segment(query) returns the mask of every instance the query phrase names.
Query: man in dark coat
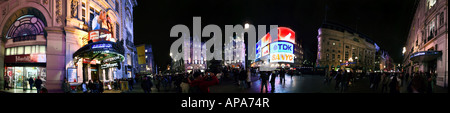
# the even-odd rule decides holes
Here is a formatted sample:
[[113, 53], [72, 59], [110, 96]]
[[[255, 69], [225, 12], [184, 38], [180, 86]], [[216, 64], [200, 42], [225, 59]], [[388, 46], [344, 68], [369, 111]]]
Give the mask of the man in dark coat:
[[37, 93], [40, 93], [42, 82], [42, 80], [40, 80], [40, 77], [38, 77], [35, 82], [35, 86], [37, 89]]
[[34, 89], [33, 88], [34, 81], [32, 77], [31, 76], [28, 80], [30, 85], [30, 90]]
[[261, 93], [263, 93], [263, 89], [265, 86], [266, 92], [267, 93], [268, 92], [267, 83], [267, 82], [269, 78], [269, 75], [272, 73], [268, 72], [262, 71], [260, 76], [261, 82]]

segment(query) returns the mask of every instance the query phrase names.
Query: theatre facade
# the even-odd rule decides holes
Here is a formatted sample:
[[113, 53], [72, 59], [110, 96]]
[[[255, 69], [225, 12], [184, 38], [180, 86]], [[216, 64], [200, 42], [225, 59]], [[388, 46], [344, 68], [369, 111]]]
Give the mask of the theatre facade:
[[133, 77], [135, 73], [133, 59], [136, 51], [133, 41], [133, 7], [137, 5], [136, 0], [25, 0], [9, 0], [7, 1], [0, 1], [0, 38], [0, 76], [0, 88], [2, 91], [5, 86], [13, 88], [29, 88], [29, 84], [25, 82], [29, 79], [41, 79], [45, 88], [51, 93], [60, 93], [64, 91], [61, 88], [65, 78], [74, 88], [83, 82], [91, 80], [97, 80], [107, 83], [115, 79], [128, 78]]

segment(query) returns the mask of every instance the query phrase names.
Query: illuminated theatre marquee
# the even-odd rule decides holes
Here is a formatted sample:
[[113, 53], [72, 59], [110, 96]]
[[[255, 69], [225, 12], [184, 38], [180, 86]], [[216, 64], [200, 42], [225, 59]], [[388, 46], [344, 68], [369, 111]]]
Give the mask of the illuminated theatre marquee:
[[104, 48], [111, 48], [112, 46], [112, 44], [94, 44], [96, 45], [92, 45], [91, 49]]

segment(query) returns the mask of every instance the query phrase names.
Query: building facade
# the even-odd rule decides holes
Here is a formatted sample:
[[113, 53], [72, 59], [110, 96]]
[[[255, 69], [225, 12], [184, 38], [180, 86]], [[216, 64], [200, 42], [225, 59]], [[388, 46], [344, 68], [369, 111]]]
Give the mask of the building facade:
[[[144, 57], [145, 57], [145, 62], [143, 62], [139, 63], [138, 70], [139, 70], [138, 73], [143, 74], [151, 74], [156, 73], [154, 59], [152, 48], [152, 45], [147, 44], [144, 44], [136, 46], [138, 47], [142, 47], [143, 46], [144, 48], [143, 52], [145, 56], [141, 56]], [[139, 50], [138, 53], [139, 55]]]
[[389, 54], [386, 50], [381, 49], [376, 52], [375, 65], [375, 71], [383, 72], [398, 71], [396, 70], [395, 69], [395, 65], [392, 58], [391, 58]]
[[[113, 78], [105, 74], [105, 70], [98, 67], [94, 68], [90, 66], [92, 61], [85, 62], [84, 60], [80, 62], [74, 59], [74, 53], [88, 43], [89, 32], [93, 30], [93, 21], [101, 12], [108, 16], [108, 25], [105, 24], [103, 28], [108, 30], [108, 34], [122, 44], [117, 44], [127, 48], [124, 54], [126, 62], [131, 58], [134, 52], [130, 47], [126, 47], [127, 40], [133, 40], [133, 7], [137, 5], [136, 0], [36, 0], [32, 1], [28, 0], [9, 0], [0, 2], [0, 9], [2, 9], [2, 14], [0, 18], [1, 45], [0, 64], [1, 77], [2, 88], [4, 79], [9, 79], [9, 87], [18, 88], [28, 85], [19, 83], [30, 77], [34, 79], [40, 78], [44, 82], [43, 86], [51, 93], [63, 92], [61, 88], [64, 79], [68, 79], [71, 85], [75, 86], [89, 80], [99, 80], [107, 82]], [[132, 63], [125, 62], [119, 63], [123, 71], [117, 71], [117, 75], [127, 75], [127, 71], [123, 70]]]
[[294, 45], [294, 53], [295, 57], [294, 58], [294, 62], [293, 67], [301, 67], [303, 66], [304, 58], [304, 53], [303, 48], [301, 44], [301, 41], [296, 41], [296, 43]]
[[447, 87], [448, 85], [448, 22], [448, 0], [417, 0], [416, 3], [416, 8], [407, 39], [405, 47], [404, 57], [403, 62], [404, 71], [410, 74], [415, 72], [436, 73], [437, 75], [436, 82], [438, 86]]
[[318, 49], [316, 65], [318, 67], [322, 67], [326, 69], [331, 69], [335, 70], [340, 69], [347, 69], [345, 70], [353, 69], [356, 71], [374, 71], [375, 55], [376, 50], [375, 47], [375, 43], [362, 34], [354, 31], [354, 30], [344, 26], [338, 24], [330, 23], [324, 23], [318, 31]]

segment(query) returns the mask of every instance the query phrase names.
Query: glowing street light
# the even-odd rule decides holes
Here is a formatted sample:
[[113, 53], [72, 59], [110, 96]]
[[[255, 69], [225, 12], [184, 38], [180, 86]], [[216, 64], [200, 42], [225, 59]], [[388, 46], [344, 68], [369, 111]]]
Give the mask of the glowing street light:
[[246, 22], [244, 26], [246, 30], [247, 29], [249, 28], [249, 24], [247, 23]]

